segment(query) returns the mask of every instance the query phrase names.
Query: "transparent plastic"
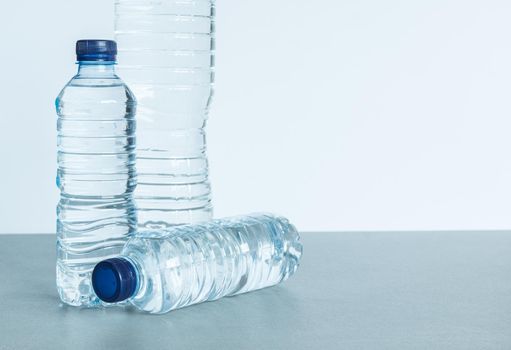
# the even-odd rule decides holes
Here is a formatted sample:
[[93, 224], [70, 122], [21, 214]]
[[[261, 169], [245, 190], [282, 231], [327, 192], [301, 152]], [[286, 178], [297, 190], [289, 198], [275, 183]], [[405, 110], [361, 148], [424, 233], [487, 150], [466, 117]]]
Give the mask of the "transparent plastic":
[[136, 308], [152, 313], [161, 313], [206, 301], [210, 301], [275, 285], [287, 279], [294, 274], [298, 266], [302, 252], [302, 244], [295, 228], [287, 219], [269, 214], [255, 214], [246, 216], [211, 221], [203, 224], [179, 226], [169, 230], [164, 234], [147, 232], [130, 239], [120, 256], [132, 264], [138, 278], [135, 293], [129, 300]]
[[138, 183], [135, 193], [138, 209], [138, 224], [141, 229], [159, 229], [178, 224], [194, 223], [209, 220], [212, 216], [212, 210], [204, 129], [213, 92], [212, 85], [214, 78], [214, 1], [208, 0], [115, 0], [115, 35], [120, 54], [118, 71], [137, 97], [137, 161]]
[[60, 200], [57, 207], [57, 289], [63, 302], [77, 306], [93, 306], [99, 302], [93, 291], [90, 281], [90, 275], [95, 264], [106, 258], [118, 255], [129, 237], [136, 231], [136, 216], [132, 193], [136, 185], [135, 162], [135, 114], [136, 102], [131, 92], [121, 80], [114, 74], [114, 62], [85, 62], [79, 62], [79, 72], [64, 88], [56, 100], [57, 119], [57, 140], [58, 156], [57, 185], [60, 190]]

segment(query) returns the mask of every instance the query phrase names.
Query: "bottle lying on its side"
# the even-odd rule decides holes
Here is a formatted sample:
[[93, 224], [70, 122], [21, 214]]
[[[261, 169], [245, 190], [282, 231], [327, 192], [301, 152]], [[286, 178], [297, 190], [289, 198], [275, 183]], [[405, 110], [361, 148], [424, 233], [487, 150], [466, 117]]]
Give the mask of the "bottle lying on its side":
[[97, 296], [106, 303], [114, 303], [127, 300], [138, 309], [152, 313], [163, 313], [193, 304], [243, 293], [275, 285], [293, 275], [298, 266], [302, 252], [302, 244], [295, 228], [287, 219], [269, 214], [253, 214], [245, 216], [211, 221], [202, 224], [177, 226], [162, 232], [142, 232], [129, 240], [120, 256], [102, 261], [94, 269], [92, 276], [92, 284]]

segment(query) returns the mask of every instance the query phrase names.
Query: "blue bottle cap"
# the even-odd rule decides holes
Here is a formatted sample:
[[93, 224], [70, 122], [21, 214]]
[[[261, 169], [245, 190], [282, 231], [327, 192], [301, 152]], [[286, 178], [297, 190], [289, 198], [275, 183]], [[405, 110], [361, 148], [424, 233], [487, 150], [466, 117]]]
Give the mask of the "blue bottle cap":
[[109, 40], [80, 40], [76, 42], [76, 53], [78, 61], [115, 61], [117, 53], [117, 45], [115, 41]]
[[136, 269], [131, 262], [123, 258], [112, 258], [100, 262], [95, 267], [92, 274], [92, 286], [98, 298], [107, 303], [113, 303], [125, 300], [133, 296], [136, 290], [137, 282], [137, 274]]

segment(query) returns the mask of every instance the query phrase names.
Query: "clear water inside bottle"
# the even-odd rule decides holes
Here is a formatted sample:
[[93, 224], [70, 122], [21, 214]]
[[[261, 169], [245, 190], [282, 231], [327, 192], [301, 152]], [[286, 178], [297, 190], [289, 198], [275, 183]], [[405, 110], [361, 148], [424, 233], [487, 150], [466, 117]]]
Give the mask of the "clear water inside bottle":
[[136, 185], [135, 162], [135, 99], [124, 83], [115, 75], [113, 62], [107, 63], [82, 62], [79, 66], [79, 72], [65, 87], [56, 100], [57, 118], [57, 185], [62, 193], [57, 208], [57, 289], [63, 302], [73, 305], [92, 306], [99, 302], [92, 289], [90, 278], [91, 272], [95, 264], [102, 260], [119, 254], [127, 240], [136, 230], [136, 213], [132, 194]]
[[137, 161], [138, 183], [135, 193], [138, 209], [138, 223], [141, 229], [160, 229], [179, 224], [194, 223], [209, 220], [212, 216], [211, 189], [208, 177], [208, 163], [206, 155], [206, 137], [204, 129], [213, 93], [214, 69], [214, 2], [209, 0], [164, 0], [160, 1], [142, 0], [116, 0], [115, 36], [119, 46], [119, 62], [118, 71], [133, 91], [138, 101], [137, 122]]
[[[178, 226], [163, 232], [146, 232], [138, 234], [129, 241], [121, 254], [132, 266], [138, 277], [137, 287], [129, 301], [139, 309], [153, 313], [162, 313], [201, 302], [215, 300], [225, 296], [231, 296], [275, 285], [293, 275], [298, 267], [302, 253], [302, 246], [299, 235], [295, 228], [287, 219], [269, 214], [254, 214], [233, 218], [210, 221], [202, 224]], [[101, 286], [110, 284], [100, 281]], [[125, 295], [123, 290], [119, 295]]]

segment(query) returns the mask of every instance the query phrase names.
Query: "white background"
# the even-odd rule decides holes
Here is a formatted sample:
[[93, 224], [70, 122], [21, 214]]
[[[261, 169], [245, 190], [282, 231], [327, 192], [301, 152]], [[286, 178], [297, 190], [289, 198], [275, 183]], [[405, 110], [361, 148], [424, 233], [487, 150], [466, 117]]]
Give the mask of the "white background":
[[[259, 211], [274, 211], [288, 216], [301, 230], [414, 230], [511, 228], [511, 1], [430, 0], [426, 1], [372, 0], [278, 0], [239, 1], [217, 0], [217, 75], [216, 92], [207, 130], [216, 217]], [[55, 116], [53, 100], [74, 71], [74, 41], [81, 38], [113, 38], [113, 1], [101, 0], [61, 0], [39, 1], [16, 0], [0, 8], [0, 162], [0, 233], [54, 233], [55, 210], [58, 194], [55, 184]]]

